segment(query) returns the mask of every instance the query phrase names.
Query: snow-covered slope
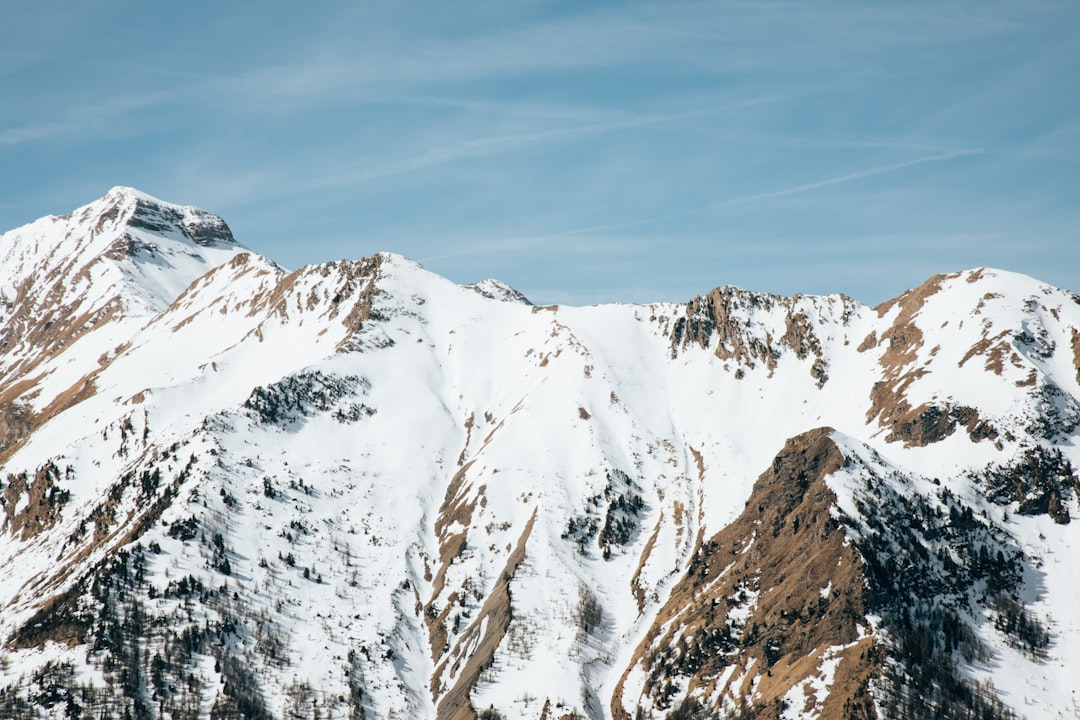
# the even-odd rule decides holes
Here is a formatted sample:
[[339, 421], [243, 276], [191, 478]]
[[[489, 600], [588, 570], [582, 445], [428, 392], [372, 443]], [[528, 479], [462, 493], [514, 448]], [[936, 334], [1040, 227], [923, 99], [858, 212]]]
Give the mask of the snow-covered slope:
[[133, 189], [117, 187], [102, 198], [63, 217], [48, 217], [0, 236], [0, 411], [0, 451], [11, 446], [45, 418], [92, 394], [95, 376], [147, 321], [167, 308], [189, 284], [212, 268], [244, 252], [221, 219], [203, 210], [165, 203]]
[[0, 237], [3, 544], [0, 548], [0, 715], [61, 718], [73, 710], [136, 717], [593, 717], [919, 717], [957, 717], [970, 707], [995, 717], [1074, 717], [1080, 610], [1075, 606], [1078, 493], [1074, 436], [1080, 423], [1080, 307], [1075, 296], [1023, 276], [987, 269], [941, 276], [874, 310], [842, 296], [784, 298], [723, 287], [683, 304], [539, 307], [496, 280], [460, 287], [392, 254], [286, 271], [235, 244], [221, 219], [121, 188], [66, 218], [48, 218]]

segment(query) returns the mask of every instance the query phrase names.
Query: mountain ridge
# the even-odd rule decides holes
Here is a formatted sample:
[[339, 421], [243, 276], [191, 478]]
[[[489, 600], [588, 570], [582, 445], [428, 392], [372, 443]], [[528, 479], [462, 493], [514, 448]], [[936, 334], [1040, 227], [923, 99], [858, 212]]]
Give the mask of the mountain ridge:
[[[46, 314], [29, 264], [8, 272], [24, 290], [6, 301], [0, 336], [9, 348], [0, 362], [0, 493], [6, 546], [0, 558], [0, 709], [12, 717], [66, 717], [71, 707], [136, 717], [717, 717], [964, 717], [1066, 717], [1077, 688], [1068, 673], [1080, 619], [1070, 604], [1080, 493], [1072, 438], [1080, 424], [1080, 306], [1075, 295], [1013, 273], [984, 269], [941, 275], [874, 309], [840, 295], [783, 297], [722, 286], [683, 303], [539, 307], [497, 280], [460, 287], [393, 253], [286, 270], [230, 240], [211, 217], [120, 188], [104, 202], [0, 236], [0, 256], [13, 257], [10, 245], [53, 237], [100, 248], [86, 263], [147, 263], [169, 275], [94, 273]], [[125, 309], [114, 305], [119, 281], [148, 284]], [[50, 320], [68, 329], [64, 339], [32, 334]], [[213, 232], [187, 228], [191, 216]]]

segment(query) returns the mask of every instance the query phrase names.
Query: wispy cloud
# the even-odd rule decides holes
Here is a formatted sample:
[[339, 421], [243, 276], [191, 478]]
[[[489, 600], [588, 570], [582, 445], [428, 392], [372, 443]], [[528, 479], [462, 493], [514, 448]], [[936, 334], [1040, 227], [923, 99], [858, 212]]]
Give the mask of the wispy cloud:
[[104, 132], [116, 132], [118, 123], [136, 112], [173, 99], [172, 93], [150, 92], [142, 94], [113, 97], [101, 103], [66, 109], [61, 117], [30, 122], [0, 130], [0, 145], [12, 146], [27, 143], [76, 138]]
[[[261, 179], [258, 172], [250, 169], [243, 173], [244, 182], [223, 178], [219, 196], [228, 203], [243, 203], [331, 189], [357, 188], [365, 183], [404, 175], [455, 162], [506, 155], [537, 147], [577, 141], [623, 132], [676, 123], [728, 111], [749, 105], [771, 102], [772, 98], [764, 97], [667, 113], [633, 113], [622, 111], [557, 106], [504, 104], [493, 102], [474, 103], [468, 100], [430, 99], [430, 103], [463, 107], [497, 115], [522, 116], [533, 119], [562, 121], [568, 119], [586, 118], [587, 122], [573, 124], [541, 122], [527, 124], [541, 129], [521, 132], [499, 132], [462, 138], [465, 131], [459, 126], [451, 128], [424, 150], [395, 155], [393, 147], [377, 152], [374, 156], [356, 155], [349, 160], [334, 156], [318, 163], [298, 176], [287, 178], [275, 169], [268, 169]], [[196, 164], [191, 166], [193, 172], [206, 172]], [[429, 99], [416, 99], [416, 104], [427, 104]]]
[[327, 36], [326, 42], [275, 66], [261, 68], [235, 77], [230, 82], [234, 95], [246, 102], [302, 101], [314, 97], [366, 95], [374, 91], [405, 86], [434, 86], [455, 83], [615, 66], [663, 50], [674, 38], [664, 26], [628, 11], [594, 10], [563, 15], [544, 21], [524, 21], [486, 28], [479, 17], [475, 28], [448, 36], [438, 33], [425, 34], [412, 27], [381, 28], [379, 34], [368, 34], [360, 27], [360, 37]]
[[523, 254], [529, 254], [541, 247], [549, 254], [567, 257], [583, 257], [590, 256], [612, 258], [624, 258], [647, 250], [652, 239], [627, 235], [607, 234], [591, 238], [588, 244], [569, 242], [573, 235], [555, 233], [541, 236], [510, 236], [446, 243], [439, 252], [419, 258], [420, 262], [431, 263], [480, 255], [485, 256]]

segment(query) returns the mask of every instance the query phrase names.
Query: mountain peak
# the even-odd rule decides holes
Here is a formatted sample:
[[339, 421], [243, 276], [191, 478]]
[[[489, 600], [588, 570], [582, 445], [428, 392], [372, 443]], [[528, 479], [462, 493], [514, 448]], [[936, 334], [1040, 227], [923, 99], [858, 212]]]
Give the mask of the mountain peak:
[[0, 348], [6, 352], [0, 367], [0, 378], [10, 371], [23, 373], [50, 353], [62, 351], [95, 326], [115, 320], [152, 317], [167, 308], [193, 281], [244, 251], [221, 218], [198, 208], [167, 203], [133, 188], [115, 186], [99, 199], [60, 217], [47, 217], [0, 235]]
[[136, 201], [140, 200], [161, 205], [173, 205], [175, 204], [164, 201], [134, 187], [128, 186], [118, 185], [110, 188], [101, 199], [107, 201], [119, 202], [127, 199], [131, 199]]
[[529, 305], [533, 304], [524, 294], [503, 282], [495, 279], [486, 279], [464, 286], [489, 299], [522, 304]]
[[169, 203], [134, 188], [123, 186], [117, 186], [110, 189], [99, 201], [107, 207], [106, 212], [124, 216], [128, 227], [161, 233], [178, 232], [197, 245], [204, 247], [232, 247], [237, 245], [231, 230], [222, 218], [199, 207]]

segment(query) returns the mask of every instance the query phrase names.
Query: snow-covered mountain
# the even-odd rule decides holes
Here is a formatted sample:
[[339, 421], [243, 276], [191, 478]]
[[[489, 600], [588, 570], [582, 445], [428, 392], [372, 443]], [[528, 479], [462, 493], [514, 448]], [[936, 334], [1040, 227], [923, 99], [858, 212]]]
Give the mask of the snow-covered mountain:
[[497, 280], [460, 287], [390, 253], [287, 271], [236, 243], [224, 221], [209, 213], [120, 188], [67, 216], [46, 218], [0, 237], [0, 718], [634, 718], [1080, 718], [1080, 532], [1077, 434], [1080, 428], [1080, 297], [1017, 274], [985, 269], [941, 275], [874, 309], [842, 296], [785, 298], [723, 286], [683, 304], [539, 307]]

